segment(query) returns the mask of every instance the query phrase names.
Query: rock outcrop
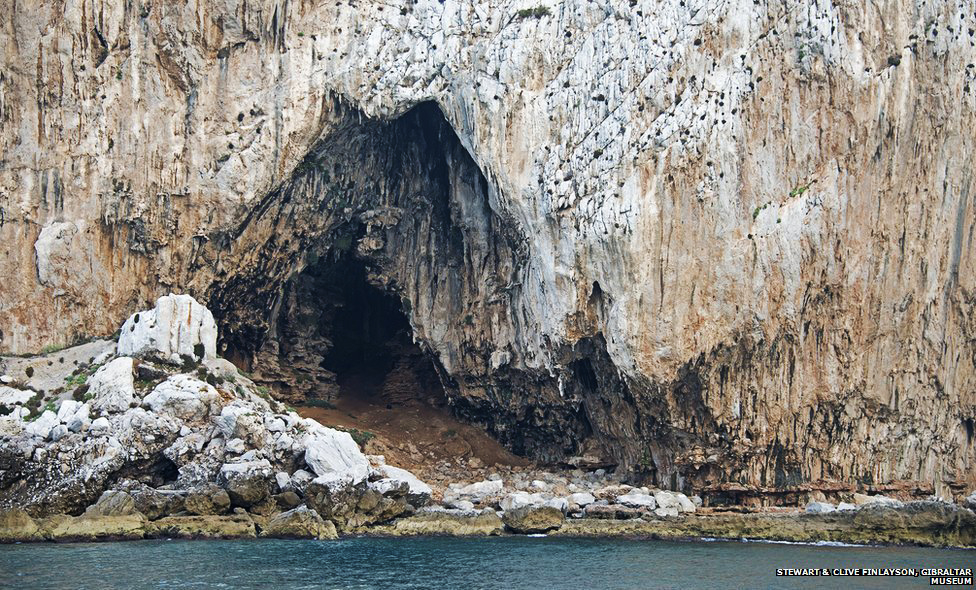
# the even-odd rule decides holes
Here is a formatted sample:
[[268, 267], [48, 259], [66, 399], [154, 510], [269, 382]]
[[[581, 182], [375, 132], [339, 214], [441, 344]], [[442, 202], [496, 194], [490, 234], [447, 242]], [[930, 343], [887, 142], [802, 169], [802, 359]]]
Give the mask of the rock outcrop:
[[[976, 83], [972, 2], [794, 3], [717, 2], [543, 3], [537, 11], [508, 0], [354, 3], [154, 2], [137, 9], [119, 1], [102, 6], [42, 0], [12, 4], [0, 32], [0, 277], [0, 350], [21, 353], [112, 332], [133, 311], [171, 290], [190, 293], [212, 310], [222, 330], [220, 351], [294, 399], [332, 396], [340, 367], [321, 366], [351, 333], [336, 319], [368, 290], [401, 313], [418, 348], [393, 363], [430, 362], [459, 416], [480, 424], [519, 453], [582, 466], [617, 466], [670, 489], [730, 484], [761, 494], [838, 481], [877, 485], [917, 481], [945, 497], [973, 489], [976, 470], [976, 265], [973, 258]], [[190, 311], [190, 335], [210, 356], [209, 322]], [[154, 328], [133, 318], [123, 331], [149, 341]]]
[[[76, 379], [79, 371], [91, 375], [83, 402], [72, 398], [76, 390], [48, 403], [44, 411], [26, 409], [24, 396], [9, 395], [4, 398], [6, 428], [0, 434], [0, 540], [102, 540], [169, 536], [188, 537], [253, 537], [261, 530], [272, 536], [336, 538], [336, 525], [354, 527], [391, 519], [422, 505], [430, 496], [430, 488], [406, 470], [388, 466], [376, 471], [351, 436], [304, 418], [270, 398], [244, 375], [226, 368], [218, 378], [182, 348], [162, 348], [153, 346], [118, 349], [135, 350], [143, 357], [104, 358], [104, 366], [77, 369], [65, 379]], [[142, 317], [164, 318], [168, 299], [162, 298], [154, 312], [139, 312]], [[89, 423], [89, 404], [100, 417]], [[183, 364], [177, 366], [167, 350], [177, 354]]]

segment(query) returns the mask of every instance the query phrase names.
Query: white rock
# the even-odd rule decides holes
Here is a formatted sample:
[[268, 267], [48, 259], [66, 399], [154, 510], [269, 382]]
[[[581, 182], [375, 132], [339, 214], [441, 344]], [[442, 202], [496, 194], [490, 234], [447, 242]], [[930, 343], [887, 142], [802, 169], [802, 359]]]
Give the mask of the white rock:
[[87, 430], [90, 424], [90, 412], [88, 403], [84, 403], [79, 407], [71, 418], [66, 422], [68, 429], [72, 432], [81, 432]]
[[5, 406], [10, 407], [27, 403], [35, 394], [35, 392], [30, 390], [23, 390], [0, 385], [0, 406]]
[[255, 449], [251, 449], [242, 454], [236, 461], [243, 462], [252, 462], [260, 459], [259, 451]]
[[407, 470], [393, 466], [382, 464], [373, 469], [385, 478], [398, 482], [404, 482], [408, 484], [409, 491], [408, 493], [414, 501], [418, 500], [423, 497], [429, 498], [432, 493], [431, 487], [422, 481], [412, 473]]
[[288, 482], [287, 489], [300, 492], [304, 491], [305, 487], [314, 479], [314, 475], [303, 469], [299, 469], [291, 474], [290, 481]]
[[824, 514], [834, 512], [836, 509], [834, 505], [826, 502], [818, 502], [814, 501], [807, 504], [805, 510], [805, 512], [813, 514]]
[[675, 493], [663, 490], [654, 490], [653, 496], [659, 508], [669, 511], [671, 509], [677, 511], [681, 511], [681, 504]]
[[119, 413], [128, 410], [134, 397], [133, 359], [128, 357], [120, 357], [101, 367], [86, 381], [90, 387], [89, 392], [92, 396], [91, 409], [101, 413]]
[[616, 502], [625, 506], [636, 508], [645, 508], [649, 510], [653, 510], [658, 506], [654, 496], [636, 491], [632, 491], [627, 494], [616, 497]]
[[544, 501], [542, 505], [558, 509], [564, 513], [568, 512], [569, 508], [569, 503], [567, 499], [560, 497], [552, 498]]
[[903, 502], [883, 495], [874, 495], [872, 496], [856, 493], [854, 495], [854, 503], [859, 506], [870, 505], [881, 505], [893, 507], [899, 507], [903, 506]]
[[247, 448], [244, 440], [239, 438], [234, 438], [227, 441], [225, 448], [227, 452], [236, 454], [240, 454], [245, 452]]
[[678, 508], [674, 506], [660, 506], [654, 509], [654, 514], [659, 517], [674, 517], [678, 516], [679, 512]]
[[350, 434], [325, 427], [312, 419], [305, 419], [302, 423], [308, 433], [302, 438], [301, 444], [306, 448], [304, 458], [306, 463], [317, 476], [326, 480], [336, 480], [340, 478], [347, 478], [355, 484], [364, 481], [369, 476], [370, 464]]
[[44, 439], [47, 439], [52, 429], [60, 423], [55, 413], [48, 410], [42, 413], [38, 418], [31, 422], [26, 426], [25, 430], [29, 435]]
[[265, 421], [265, 426], [268, 431], [274, 433], [278, 432], [282, 432], [286, 430], [286, 426], [285, 421], [277, 417], [267, 418]]
[[502, 480], [486, 480], [473, 483], [457, 490], [459, 495], [466, 498], [479, 501], [490, 496], [496, 495], [502, 491], [504, 484]]
[[286, 433], [282, 433], [274, 440], [274, 449], [282, 452], [286, 451], [290, 449], [296, 444], [294, 439]]
[[275, 475], [275, 479], [279, 489], [282, 490], [286, 490], [291, 481], [291, 476], [286, 472], [277, 472]]
[[264, 427], [264, 416], [256, 412], [254, 408], [241, 401], [235, 401], [221, 409], [220, 415], [215, 421], [218, 428], [226, 439], [241, 438], [253, 446], [263, 446], [268, 432]]
[[507, 511], [529, 506], [542, 506], [546, 501], [545, 497], [540, 493], [531, 493], [523, 491], [517, 491], [508, 495], [501, 501], [499, 505], [502, 510]]
[[534, 480], [530, 483], [530, 487], [540, 491], [549, 491], [551, 486], [546, 482], [541, 480]]
[[82, 403], [71, 399], [67, 399], [62, 401], [57, 413], [57, 416], [60, 422], [67, 423], [75, 414], [82, 405]]
[[8, 375], [4, 374], [0, 376], [0, 383], [4, 384], [8, 384], [13, 382], [13, 378]]
[[172, 294], [158, 298], [154, 309], [133, 314], [122, 326], [118, 347], [118, 354], [133, 356], [157, 356], [174, 363], [181, 363], [184, 354], [198, 360], [215, 358], [217, 330], [212, 313], [191, 296]]
[[212, 405], [217, 403], [219, 399], [217, 392], [213, 387], [206, 383], [190, 376], [181, 374], [172, 376], [155, 387], [152, 392], [144, 398], [143, 403], [149, 406], [154, 413], [169, 415], [184, 421], [191, 422], [205, 419], [209, 414]]
[[683, 513], [694, 513], [696, 510], [696, 505], [685, 494], [681, 493], [676, 493], [675, 495], [678, 501], [679, 505], [679, 511]]
[[451, 507], [458, 510], [466, 511], [470, 511], [474, 510], [474, 504], [467, 500], [457, 500], [451, 504]]
[[69, 433], [69, 429], [63, 424], [56, 424], [50, 431], [47, 438], [53, 442], [56, 442], [60, 440]]
[[69, 269], [79, 261], [78, 254], [71, 249], [71, 244], [79, 229], [77, 225], [69, 221], [50, 222], [42, 228], [34, 244], [38, 277], [39, 282], [43, 285], [57, 287], [64, 287]]
[[835, 509], [838, 511], [846, 511], [857, 510], [857, 505], [850, 503], [844, 502], [840, 502]]
[[596, 501], [595, 497], [589, 492], [577, 492], [569, 495], [567, 499], [571, 507], [575, 507], [582, 508]]
[[104, 417], [100, 417], [91, 422], [90, 428], [90, 432], [94, 434], [104, 432], [110, 429], [111, 425], [108, 419]]

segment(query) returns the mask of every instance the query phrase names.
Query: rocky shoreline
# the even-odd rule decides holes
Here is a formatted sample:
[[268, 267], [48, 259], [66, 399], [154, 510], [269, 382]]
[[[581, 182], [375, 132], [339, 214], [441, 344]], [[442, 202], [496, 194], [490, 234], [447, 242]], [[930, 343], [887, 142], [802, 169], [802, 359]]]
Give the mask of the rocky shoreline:
[[4, 375], [0, 390], [0, 542], [67, 542], [168, 538], [205, 539], [294, 538], [327, 540], [350, 535], [405, 536], [429, 535], [474, 536], [521, 534], [672, 539], [715, 538], [814, 542], [818, 541], [976, 547], [976, 492], [957, 504], [940, 499], [905, 502], [879, 495], [846, 494], [836, 506], [812, 495], [804, 510], [731, 511], [703, 505], [701, 498], [673, 491], [628, 485], [602, 470], [553, 472], [523, 468], [478, 468], [479, 481], [431, 486], [409, 471], [386, 463], [384, 456], [365, 454], [351, 433], [327, 427], [284, 406], [227, 361], [216, 357], [216, 326], [210, 312], [187, 295], [161, 297], [154, 309], [134, 314], [122, 327], [118, 342], [102, 341], [43, 357], [12, 362], [39, 388]]
[[967, 548], [976, 548], [976, 517], [972, 510], [935, 502], [916, 502], [897, 508], [875, 506], [856, 511], [827, 514], [775, 513], [690, 515], [678, 518], [625, 520], [593, 518], [566, 519], [553, 508], [531, 508], [522, 511], [517, 520], [491, 510], [474, 514], [448, 510], [426, 510], [385, 523], [352, 528], [339, 535], [332, 522], [322, 519], [317, 512], [304, 506], [269, 517], [251, 514], [240, 508], [230, 515], [189, 516], [169, 516], [153, 521], [137, 511], [105, 514], [88, 513], [75, 517], [61, 514], [35, 520], [22, 510], [14, 509], [0, 513], [0, 543], [121, 541], [149, 539], [188, 539], [192, 540], [276, 538], [329, 540], [352, 536], [405, 537], [428, 536], [474, 537], [544, 533], [558, 537], [682, 540], [715, 539], [811, 543], [824, 542], [875, 545], [910, 545]]

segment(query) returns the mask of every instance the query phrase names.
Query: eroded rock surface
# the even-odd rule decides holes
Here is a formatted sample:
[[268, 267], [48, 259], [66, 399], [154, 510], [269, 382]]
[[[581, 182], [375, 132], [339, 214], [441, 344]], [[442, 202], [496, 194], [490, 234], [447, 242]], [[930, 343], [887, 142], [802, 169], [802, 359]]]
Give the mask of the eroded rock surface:
[[[136, 349], [142, 358], [106, 358], [104, 367], [77, 369], [65, 379], [76, 379], [79, 371], [91, 371], [90, 387], [72, 392], [90, 396], [90, 402], [66, 398], [47, 403], [56, 410], [23, 407], [23, 396], [7, 395], [2, 402], [8, 429], [0, 431], [0, 540], [103, 540], [165, 536], [196, 537], [252, 537], [266, 526], [270, 535], [336, 538], [335, 524], [353, 527], [392, 519], [428, 501], [431, 489], [408, 471], [385, 465], [381, 472], [374, 469], [351, 436], [302, 417], [273, 400], [244, 375], [227, 369], [218, 378], [188, 354], [184, 366], [173, 365], [169, 356], [157, 364], [159, 348]], [[102, 415], [87, 424], [89, 403]], [[317, 506], [327, 501], [329, 512], [310, 510], [306, 504]], [[317, 489], [326, 490], [328, 497], [320, 500]], [[68, 428], [80, 420], [81, 428]]]
[[973, 489], [976, 406], [976, 267], [973, 263], [975, 82], [972, 2], [780, 3], [733, 1], [598, 3], [571, 0], [522, 14], [525, 4], [506, 0], [354, 3], [155, 2], [139, 10], [119, 1], [99, 7], [48, 0], [11, 5], [0, 33], [0, 154], [0, 304], [0, 350], [20, 353], [113, 331], [129, 314], [170, 290], [189, 292], [212, 309], [224, 331], [223, 352], [252, 367], [294, 399], [332, 395], [335, 376], [316, 372], [336, 340], [335, 317], [343, 304], [324, 287], [349, 264], [372, 286], [398, 302], [459, 415], [480, 424], [519, 453], [593, 467], [619, 465], [670, 489], [734, 482], [758, 493], [819, 481], [922, 482], [944, 497]]

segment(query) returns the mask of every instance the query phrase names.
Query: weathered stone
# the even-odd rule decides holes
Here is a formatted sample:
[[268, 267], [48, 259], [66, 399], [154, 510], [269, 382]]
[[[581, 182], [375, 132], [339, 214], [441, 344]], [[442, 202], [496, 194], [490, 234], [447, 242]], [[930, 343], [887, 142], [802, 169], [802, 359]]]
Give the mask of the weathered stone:
[[516, 491], [503, 498], [498, 506], [504, 511], [508, 511], [529, 506], [540, 506], [545, 504], [545, 497], [539, 493], [531, 493], [520, 491]]
[[144, 398], [143, 403], [157, 413], [169, 415], [184, 421], [191, 422], [206, 419], [212, 407], [218, 402], [219, 398], [216, 390], [207, 383], [186, 375], [175, 375], [158, 385]]
[[507, 511], [503, 515], [502, 519], [506, 527], [514, 532], [526, 534], [537, 533], [543, 533], [560, 528], [565, 521], [564, 512], [549, 506], [538, 507], [534, 506], [528, 506]]
[[55, 413], [51, 411], [44, 411], [40, 416], [26, 426], [25, 431], [32, 436], [44, 439], [48, 438], [51, 431], [55, 426], [60, 425]]
[[641, 508], [649, 510], [654, 510], [657, 505], [655, 498], [649, 494], [632, 491], [627, 494], [620, 496], [616, 499], [617, 503], [634, 508]]
[[504, 486], [504, 482], [497, 480], [483, 480], [485, 481], [476, 482], [460, 488], [456, 491], [460, 496], [476, 502], [480, 502], [492, 497], [496, 496], [502, 492]]
[[180, 365], [184, 356], [199, 360], [215, 358], [217, 330], [212, 313], [190, 296], [171, 294], [158, 298], [154, 309], [133, 314], [122, 326], [118, 346], [119, 355], [157, 357]]
[[233, 505], [247, 508], [260, 503], [267, 499], [270, 495], [273, 473], [270, 464], [267, 460], [225, 464], [221, 467], [219, 475], [219, 482], [226, 490], [229, 495]]
[[321, 426], [315, 421], [306, 419], [302, 423], [308, 431], [302, 440], [302, 444], [306, 449], [304, 457], [306, 463], [313, 472], [320, 477], [334, 477], [347, 478], [352, 483], [358, 483], [366, 480], [369, 474], [369, 463], [350, 434]]
[[88, 379], [89, 393], [93, 396], [90, 405], [91, 409], [98, 413], [120, 413], [128, 410], [134, 399], [133, 359], [128, 357], [120, 357], [101, 367]]
[[169, 516], [149, 523], [146, 527], [146, 535], [151, 537], [198, 538], [256, 538], [256, 531], [254, 521], [245, 513], [236, 513], [231, 515], [223, 516], [206, 515], [196, 516]]
[[85, 514], [77, 517], [58, 515], [46, 518], [40, 522], [41, 533], [46, 539], [54, 541], [134, 540], [143, 538], [147, 521], [144, 516], [138, 513], [105, 516]]
[[868, 495], [857, 493], [853, 494], [853, 495], [854, 504], [858, 506], [863, 506], [876, 504], [893, 507], [899, 507], [904, 504], [898, 500], [882, 495]]
[[835, 507], [833, 504], [822, 502], [811, 502], [806, 505], [805, 512], [813, 514], [823, 514], [833, 512], [837, 509]]
[[298, 506], [302, 501], [298, 494], [290, 490], [288, 490], [275, 495], [274, 497], [278, 507], [287, 510]]
[[39, 528], [35, 522], [28, 513], [21, 509], [17, 508], [13, 508], [4, 511], [0, 511], [0, 542], [32, 541], [40, 539]]
[[213, 515], [218, 515], [226, 513], [231, 508], [231, 500], [228, 492], [214, 485], [208, 486], [191, 490], [187, 493], [184, 502], [185, 510], [191, 514], [204, 516]]
[[454, 514], [442, 511], [435, 511], [423, 512], [407, 517], [398, 519], [391, 525], [384, 527], [378, 527], [374, 530], [389, 534], [406, 536], [423, 535], [477, 536], [498, 535], [504, 531], [504, 522], [493, 511], [489, 510], [476, 515], [468, 515]]
[[337, 539], [338, 535], [335, 526], [332, 522], [323, 519], [316, 511], [305, 506], [301, 506], [277, 515], [270, 520], [266, 529], [262, 532], [262, 536], [280, 538], [317, 539]]
[[70, 399], [62, 400], [57, 412], [57, 419], [63, 423], [67, 423], [77, 412], [81, 407], [83, 403]]
[[161, 491], [146, 486], [127, 490], [134, 502], [135, 510], [143, 514], [150, 520], [155, 520], [173, 514], [184, 511], [185, 493], [171, 490]]
[[578, 492], [572, 494], [567, 498], [571, 506], [584, 507], [595, 502], [596, 500], [592, 494], [588, 492]]
[[375, 468], [374, 470], [393, 482], [401, 482], [406, 484], [407, 488], [407, 501], [416, 508], [424, 507], [430, 500], [432, 492], [431, 487], [422, 481], [409, 471], [393, 466], [384, 464]]
[[128, 493], [122, 491], [108, 490], [101, 495], [96, 503], [88, 507], [85, 512], [85, 516], [94, 517], [125, 516], [137, 513], [137, 511], [134, 500]]
[[35, 394], [35, 392], [30, 390], [24, 390], [0, 385], [0, 406], [12, 407], [16, 405], [21, 405], [27, 403]]
[[974, 491], [964, 499], [964, 505], [970, 509], [976, 511], [976, 491]]
[[641, 516], [640, 510], [633, 508], [617, 504], [590, 504], [585, 508], [584, 512], [585, 518], [596, 519], [610, 519], [623, 520], [637, 518]]

